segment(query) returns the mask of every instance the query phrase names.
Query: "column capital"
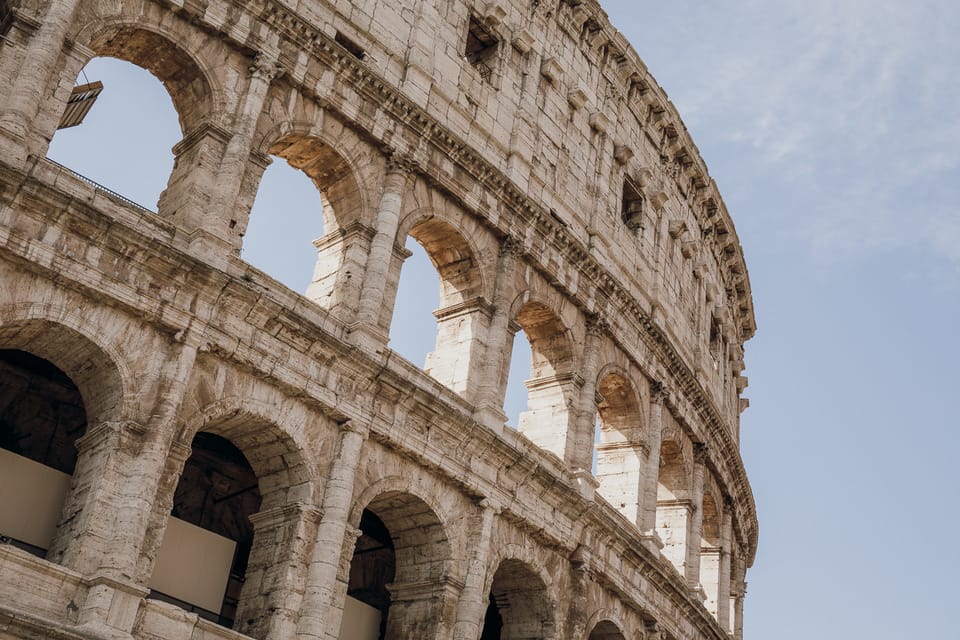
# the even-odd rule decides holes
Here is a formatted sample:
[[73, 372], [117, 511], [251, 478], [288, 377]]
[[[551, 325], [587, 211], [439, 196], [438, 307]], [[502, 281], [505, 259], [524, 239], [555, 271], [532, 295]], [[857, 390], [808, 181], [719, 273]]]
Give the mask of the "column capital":
[[484, 511], [489, 511], [498, 516], [502, 511], [502, 506], [495, 500], [489, 497], [482, 497], [476, 504]]
[[278, 76], [283, 70], [276, 56], [262, 51], [258, 51], [247, 70], [251, 78], [266, 80], [268, 83]]
[[651, 380], [649, 383], [650, 399], [653, 404], [662, 404], [665, 399], [666, 391], [663, 383], [658, 380]]
[[416, 161], [410, 155], [394, 149], [386, 149], [387, 161], [386, 169], [388, 174], [402, 174], [405, 178], [412, 174], [416, 168]]
[[508, 235], [500, 241], [499, 255], [501, 256], [514, 258], [521, 257], [524, 253], [524, 248], [522, 240], [514, 236]]
[[359, 435], [364, 439], [368, 437], [370, 430], [370, 426], [351, 419], [347, 419], [342, 422], [337, 423], [342, 433], [354, 433]]
[[695, 464], [701, 465], [705, 463], [708, 457], [709, 449], [705, 442], [695, 442], [693, 445], [693, 453]]
[[586, 334], [589, 336], [598, 337], [602, 337], [610, 332], [610, 324], [604, 316], [598, 313], [592, 313], [587, 317], [586, 324]]

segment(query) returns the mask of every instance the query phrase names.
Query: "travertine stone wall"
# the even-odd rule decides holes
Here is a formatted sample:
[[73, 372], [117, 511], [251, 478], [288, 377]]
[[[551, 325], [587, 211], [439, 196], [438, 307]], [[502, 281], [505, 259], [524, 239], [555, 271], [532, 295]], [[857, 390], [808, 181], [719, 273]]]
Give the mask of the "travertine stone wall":
[[[364, 510], [376, 514], [391, 535], [396, 559], [386, 637], [479, 639], [491, 596], [502, 616], [501, 638], [740, 638], [746, 573], [756, 551], [758, 521], [739, 451], [739, 413], [746, 407], [743, 346], [755, 330], [749, 281], [731, 219], [674, 107], [595, 1], [397, 2], [358, 0], [300, 2], [7, 0], [0, 11], [0, 76], [7, 85], [0, 107], [0, 348], [24, 351], [53, 363], [81, 392], [87, 424], [58, 531], [44, 560], [0, 543], [0, 638], [336, 638]], [[255, 539], [232, 630], [149, 596], [148, 587], [181, 474], [198, 431], [221, 435], [241, 450], [257, 477], [262, 504], [251, 520]], [[169, 183], [152, 212], [43, 159], [79, 69], [93, 56], [116, 56], [148, 69], [172, 96], [183, 133]], [[324, 228], [312, 283], [303, 297], [238, 259], [260, 178], [270, 161], [286, 161], [312, 178], [322, 195]], [[436, 344], [426, 363], [408, 363], [386, 347], [408, 236], [426, 248], [442, 284]], [[505, 428], [502, 408], [513, 335], [522, 328], [534, 352], [527, 407], [516, 430]]]

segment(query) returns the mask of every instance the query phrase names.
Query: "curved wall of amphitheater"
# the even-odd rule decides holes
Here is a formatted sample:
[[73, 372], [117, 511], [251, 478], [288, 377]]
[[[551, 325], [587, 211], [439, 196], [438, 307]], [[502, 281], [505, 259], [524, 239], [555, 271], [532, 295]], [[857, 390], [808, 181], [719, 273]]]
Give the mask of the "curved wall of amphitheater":
[[[754, 502], [738, 450], [744, 343], [755, 329], [747, 270], [730, 217], [675, 109], [598, 5], [590, 0], [465, 2], [152, 0], [7, 0], [0, 15], [0, 75], [9, 87], [0, 98], [0, 450], [8, 490], [0, 532], [0, 638], [185, 638], [689, 639], [741, 637], [745, 575], [758, 543]], [[184, 130], [166, 191], [150, 212], [44, 158], [79, 71], [94, 56], [113, 56], [146, 68], [165, 84]], [[317, 264], [306, 296], [294, 293], [237, 257], [264, 167], [280, 158], [306, 173], [322, 193], [325, 236], [316, 240]], [[423, 370], [386, 349], [407, 236], [424, 246], [441, 280], [436, 346]], [[514, 333], [524, 330], [533, 354], [527, 409], [516, 429], [505, 425], [503, 401]], [[189, 589], [216, 572], [203, 570], [225, 543], [227, 569], [213, 605]], [[378, 617], [368, 633], [344, 630]], [[195, 545], [193, 535], [213, 535], [210, 548]], [[46, 509], [47, 523], [23, 525]]]

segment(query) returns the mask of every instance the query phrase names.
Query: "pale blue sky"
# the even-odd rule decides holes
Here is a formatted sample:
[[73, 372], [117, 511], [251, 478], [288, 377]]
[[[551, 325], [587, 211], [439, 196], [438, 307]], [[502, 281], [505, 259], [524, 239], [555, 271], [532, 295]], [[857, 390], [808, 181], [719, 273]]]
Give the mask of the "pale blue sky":
[[[679, 109], [727, 203], [743, 244], [752, 283], [759, 331], [747, 347], [750, 407], [742, 416], [743, 454], [759, 507], [760, 542], [756, 565], [749, 573], [744, 632], [748, 640], [960, 638], [960, 630], [947, 623], [959, 594], [960, 556], [957, 545], [960, 436], [957, 417], [960, 304], [960, 43], [960, 6], [951, 2], [783, 1], [640, 3], [633, 1], [604, 2], [613, 23], [623, 31]], [[126, 64], [95, 60], [86, 75], [105, 81], [106, 91], [83, 126], [57, 134], [51, 156], [152, 208], [173, 162], [168, 150], [181, 136], [167, 95], [148, 74], [130, 74]], [[251, 222], [245, 257], [300, 292], [306, 287], [314, 255], [310, 240], [320, 234], [315, 188], [280, 161], [269, 168]], [[405, 267], [395, 325], [411, 340], [392, 344], [419, 365], [432, 345], [437, 292], [417, 281], [436, 277], [413, 241], [407, 245], [416, 252]], [[512, 375], [508, 412], [515, 420], [522, 398], [522, 369]]]

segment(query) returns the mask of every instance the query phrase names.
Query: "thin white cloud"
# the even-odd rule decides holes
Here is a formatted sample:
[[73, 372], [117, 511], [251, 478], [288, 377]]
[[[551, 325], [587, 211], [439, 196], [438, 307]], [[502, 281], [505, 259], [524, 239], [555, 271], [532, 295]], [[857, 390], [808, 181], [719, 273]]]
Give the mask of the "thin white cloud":
[[[701, 148], [725, 154], [732, 148], [738, 157], [720, 156], [720, 165], [736, 161], [738, 172], [749, 171], [762, 183], [783, 192], [778, 211], [736, 211], [734, 215], [781, 215], [792, 237], [803, 238], [818, 259], [843, 260], [901, 248], [922, 248], [960, 268], [960, 174], [960, 84], [955, 66], [960, 60], [960, 5], [945, 1], [879, 3], [866, 0], [812, 0], [776, 3], [748, 0], [736, 4], [699, 2], [674, 16], [663, 15], [655, 28], [640, 22], [621, 25], [646, 59], [645, 41], [654, 55], [681, 47], [684, 54], [646, 61], [656, 76], [662, 79]], [[706, 157], [716, 171], [718, 159]]]

